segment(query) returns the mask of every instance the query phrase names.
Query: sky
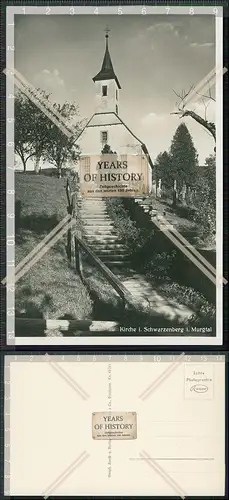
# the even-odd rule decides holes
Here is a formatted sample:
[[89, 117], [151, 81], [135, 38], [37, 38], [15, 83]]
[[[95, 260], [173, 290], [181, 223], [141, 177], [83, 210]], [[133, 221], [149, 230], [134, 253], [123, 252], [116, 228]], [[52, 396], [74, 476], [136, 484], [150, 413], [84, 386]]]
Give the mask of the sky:
[[[95, 111], [95, 86], [92, 79], [100, 70], [105, 50], [105, 29], [108, 24], [110, 31], [109, 48], [114, 69], [121, 85], [119, 112], [120, 117], [139, 139], [146, 144], [153, 161], [159, 153], [169, 149], [173, 135], [181, 121], [177, 115], [171, 115], [176, 109], [177, 98], [173, 90], [180, 94], [183, 90], [187, 91], [205, 77], [215, 66], [215, 17], [208, 15], [183, 16], [155, 15], [140, 16], [132, 15], [81, 15], [77, 16], [65, 15], [15, 15], [15, 67], [32, 85], [46, 90], [52, 93], [52, 99], [56, 102], [75, 101], [79, 106], [80, 117], [89, 120]], [[193, 138], [199, 157], [199, 163], [204, 164], [205, 158], [213, 152], [214, 145], [213, 140], [206, 130], [190, 118], [186, 118], [185, 122]], [[214, 121], [215, 103], [199, 97], [199, 101], [189, 107], [203, 117], [207, 116], [207, 120]]]

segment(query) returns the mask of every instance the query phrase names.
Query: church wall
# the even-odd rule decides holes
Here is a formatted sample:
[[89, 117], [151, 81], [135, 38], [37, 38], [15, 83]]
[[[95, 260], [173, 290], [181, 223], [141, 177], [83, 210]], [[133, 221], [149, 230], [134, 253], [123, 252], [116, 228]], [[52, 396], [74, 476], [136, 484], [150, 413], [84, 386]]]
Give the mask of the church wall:
[[101, 140], [101, 133], [106, 131], [108, 135], [107, 144], [111, 147], [112, 151], [115, 151], [119, 154], [142, 154], [141, 146], [140, 142], [132, 136], [132, 134], [128, 131], [124, 125], [120, 123], [116, 125], [112, 125], [89, 127], [85, 129], [85, 130], [79, 139], [79, 146], [81, 150], [81, 154], [86, 155], [99, 155], [104, 145]]

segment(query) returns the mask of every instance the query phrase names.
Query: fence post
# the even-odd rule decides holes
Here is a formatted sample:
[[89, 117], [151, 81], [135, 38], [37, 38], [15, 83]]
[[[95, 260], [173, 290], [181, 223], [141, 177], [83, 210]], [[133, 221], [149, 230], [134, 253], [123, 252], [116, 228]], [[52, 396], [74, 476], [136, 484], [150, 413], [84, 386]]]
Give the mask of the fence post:
[[122, 296], [122, 307], [124, 313], [126, 309], [126, 299], [124, 293]]
[[66, 189], [66, 193], [68, 201], [68, 205], [70, 208], [71, 204], [71, 200], [70, 187], [69, 180], [67, 177]]
[[69, 228], [67, 234], [67, 256], [70, 263], [71, 263], [72, 259], [72, 233], [71, 228]]
[[76, 218], [77, 216], [77, 208], [76, 197], [76, 193], [73, 193], [72, 195], [71, 204], [72, 212], [72, 216]]
[[74, 244], [75, 258], [75, 267], [76, 273], [78, 273], [81, 277], [82, 279], [82, 268], [81, 261], [80, 248], [80, 244], [76, 236], [75, 236], [74, 240], [75, 246]]

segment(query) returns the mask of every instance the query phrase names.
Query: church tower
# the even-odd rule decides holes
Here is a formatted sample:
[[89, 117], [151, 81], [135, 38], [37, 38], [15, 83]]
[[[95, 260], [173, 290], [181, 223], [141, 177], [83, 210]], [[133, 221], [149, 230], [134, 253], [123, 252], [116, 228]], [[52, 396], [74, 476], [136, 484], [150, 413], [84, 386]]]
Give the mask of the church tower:
[[97, 75], [93, 79], [96, 86], [96, 106], [95, 113], [101, 113], [111, 112], [119, 114], [119, 91], [121, 88], [120, 84], [114, 70], [109, 51], [108, 42], [109, 38], [108, 34], [110, 30], [106, 27], [105, 34], [106, 45], [105, 48], [105, 54], [103, 60], [101, 69]]
[[153, 164], [145, 144], [141, 141], [123, 121], [120, 117], [119, 102], [119, 94], [121, 86], [114, 70], [109, 50], [109, 29], [105, 28], [105, 53], [103, 59], [101, 70], [92, 79], [96, 89], [96, 108], [93, 114], [78, 137], [78, 142], [81, 152], [81, 157], [86, 157], [82, 160], [85, 161], [84, 168], [84, 174], [97, 175], [97, 162], [96, 158], [100, 155], [106, 145], [110, 147], [111, 151], [115, 152], [120, 161], [127, 161], [127, 156], [129, 156], [128, 164], [131, 169], [135, 169], [136, 156], [147, 156], [148, 184], [150, 187], [152, 183], [152, 172]]

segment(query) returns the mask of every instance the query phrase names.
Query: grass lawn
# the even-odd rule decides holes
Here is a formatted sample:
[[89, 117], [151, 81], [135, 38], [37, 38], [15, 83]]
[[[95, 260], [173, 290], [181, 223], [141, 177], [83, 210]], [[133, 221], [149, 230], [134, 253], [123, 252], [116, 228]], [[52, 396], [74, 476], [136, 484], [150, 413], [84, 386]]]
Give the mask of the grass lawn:
[[[35, 318], [57, 319], [62, 318], [71, 319], [90, 319], [92, 312], [92, 302], [86, 288], [79, 277], [69, 266], [66, 251], [66, 234], [16, 283], [15, 302], [16, 316], [21, 316]], [[65, 190], [66, 180], [30, 173], [15, 173], [16, 208], [16, 243], [15, 258], [17, 264], [34, 248], [39, 244], [42, 240], [67, 214], [67, 200]]]

